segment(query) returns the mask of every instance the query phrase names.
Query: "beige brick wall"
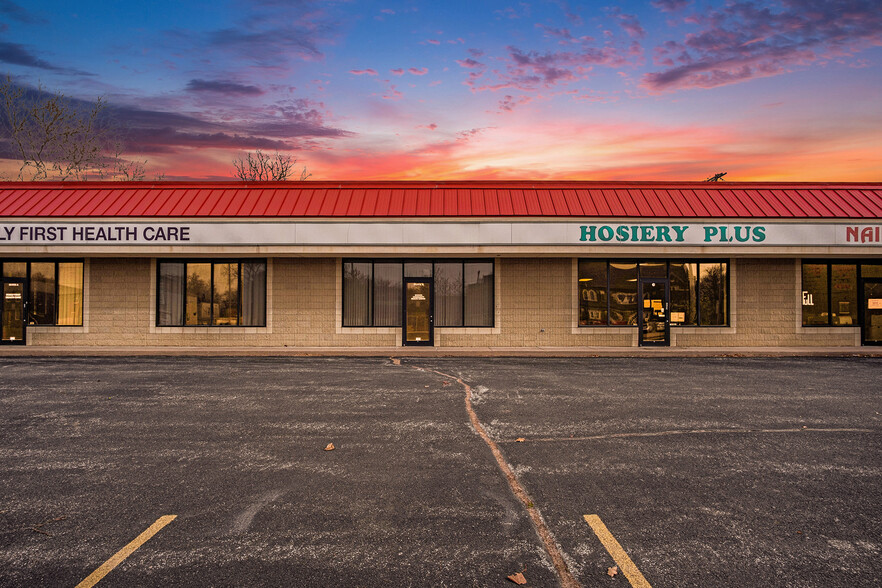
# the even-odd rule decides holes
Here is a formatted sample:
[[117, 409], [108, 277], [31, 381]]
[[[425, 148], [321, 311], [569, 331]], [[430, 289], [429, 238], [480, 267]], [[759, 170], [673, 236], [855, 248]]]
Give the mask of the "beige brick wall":
[[[199, 328], [195, 327], [157, 328], [155, 324], [155, 261], [148, 259], [120, 259], [94, 258], [87, 261], [84, 327], [29, 327], [29, 345], [253, 346], [323, 347], [352, 346], [400, 346], [401, 330], [397, 328], [342, 328], [340, 259], [329, 258], [271, 258], [268, 268], [268, 318], [266, 327]], [[570, 258], [501, 258], [496, 265], [496, 324], [494, 328], [438, 328], [435, 332], [437, 346], [521, 347], [544, 346], [634, 346], [637, 342], [636, 328], [581, 328], [577, 326], [576, 261]], [[684, 347], [717, 346], [849, 346], [859, 344], [858, 328], [807, 329], [800, 326], [800, 260], [778, 259], [741, 259], [731, 261], [731, 327], [722, 328], [673, 328], [671, 344]]]

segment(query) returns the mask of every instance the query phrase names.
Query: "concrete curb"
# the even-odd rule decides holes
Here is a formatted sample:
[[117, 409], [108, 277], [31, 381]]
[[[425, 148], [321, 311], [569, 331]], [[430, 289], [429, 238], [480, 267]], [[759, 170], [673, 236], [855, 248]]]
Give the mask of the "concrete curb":
[[554, 347], [513, 348], [507, 347], [444, 347], [440, 348], [384, 347], [210, 347], [178, 347], [156, 346], [125, 347], [109, 346], [28, 346], [18, 347], [6, 346], [0, 349], [0, 358], [28, 357], [162, 356], [231, 357], [459, 357], [547, 357], [551, 358], [606, 357], [638, 357], [642, 358], [663, 357], [882, 357], [882, 347], [716, 347], [698, 348], [668, 347], [664, 348]]

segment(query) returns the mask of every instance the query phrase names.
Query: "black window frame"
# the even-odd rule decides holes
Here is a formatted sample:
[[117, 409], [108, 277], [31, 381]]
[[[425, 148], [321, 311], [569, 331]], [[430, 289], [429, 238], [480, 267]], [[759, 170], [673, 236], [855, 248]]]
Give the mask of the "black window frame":
[[[54, 327], [66, 328], [71, 327], [77, 328], [82, 327], [85, 319], [85, 258], [29, 258], [25, 259], [17, 258], [0, 258], [0, 282], [25, 282], [27, 313], [28, 318], [34, 303], [31, 299], [31, 263], [54, 263], [54, 297], [55, 301], [54, 318], [53, 323], [32, 323], [27, 317], [26, 324], [27, 328]], [[82, 274], [80, 286], [83, 300], [83, 308], [80, 314], [80, 324], [58, 324], [59, 300], [59, 263], [80, 263], [82, 267]], [[26, 263], [26, 278], [7, 276], [1, 272], [4, 263]]]
[[[176, 328], [180, 327], [195, 328], [208, 328], [212, 329], [221, 328], [261, 328], [266, 327], [267, 319], [268, 277], [268, 262], [266, 258], [188, 258], [184, 259], [169, 258], [165, 259], [158, 259], [156, 265], [156, 284], [155, 327]], [[214, 324], [214, 283], [215, 265], [238, 263], [237, 278], [237, 316], [240, 323], [234, 325]], [[209, 291], [211, 296], [210, 307], [209, 324], [197, 325], [186, 323], [187, 277], [187, 264], [210, 264], [210, 276]], [[184, 286], [181, 293], [182, 299], [182, 307], [184, 308], [183, 319], [180, 324], [161, 324], [161, 265], [165, 264], [184, 264]], [[241, 324], [242, 314], [242, 289], [243, 285], [242, 274], [242, 265], [247, 263], [263, 263], [264, 267], [263, 278], [263, 289], [264, 299], [262, 320], [260, 324]]]
[[[861, 313], [862, 303], [860, 299], [861, 293], [862, 274], [861, 265], [882, 265], [882, 258], [866, 258], [862, 259], [846, 258], [842, 259], [820, 258], [806, 258], [800, 260], [800, 292], [804, 292], [804, 265], [826, 265], [827, 324], [805, 324], [805, 319], [800, 299], [800, 325], [804, 328], [853, 328], [860, 327], [862, 318]], [[832, 269], [833, 265], [855, 265], [855, 291], [858, 298], [855, 320], [854, 324], [834, 324], [832, 309], [833, 299], [832, 284], [833, 280]]]
[[[684, 263], [697, 265], [695, 288], [696, 296], [695, 301], [696, 309], [695, 324], [670, 323], [671, 328], [725, 328], [731, 326], [731, 259], [720, 258], [577, 258], [577, 301], [580, 311], [582, 302], [578, 294], [578, 286], [579, 274], [578, 265], [582, 262], [606, 262], [606, 324], [582, 324], [578, 321], [578, 327], [587, 329], [594, 328], [636, 328], [637, 324], [610, 324], [611, 305], [610, 284], [610, 263], [637, 264], [637, 284], [643, 279], [664, 279], [670, 283], [671, 279], [670, 270], [672, 263]], [[725, 295], [726, 305], [724, 322], [720, 324], [702, 325], [700, 283], [702, 264], [721, 264], [725, 266]], [[656, 276], [642, 276], [641, 265], [651, 263], [665, 263], [665, 278], [660, 278]]]
[[[374, 298], [376, 294], [375, 277], [376, 279], [375, 264], [384, 264], [397, 263], [401, 264], [401, 271], [402, 287], [406, 278], [417, 278], [431, 280], [434, 289], [435, 275], [435, 263], [458, 263], [462, 265], [463, 284], [461, 296], [462, 314], [462, 325], [435, 325], [435, 328], [495, 328], [495, 307], [496, 295], [495, 284], [496, 268], [495, 259], [491, 258], [357, 258], [342, 258], [340, 270], [342, 279], [341, 288], [345, 290], [345, 264], [350, 263], [371, 263], [371, 282], [370, 289], [372, 300], [370, 307], [369, 324], [361, 325], [346, 325], [346, 295], [341, 289], [342, 313], [342, 327], [347, 328], [399, 328], [403, 327], [402, 316], [398, 317], [398, 324], [375, 324], [375, 305]], [[488, 263], [492, 266], [494, 278], [491, 282], [491, 299], [493, 307], [490, 324], [466, 324], [465, 301], [466, 296], [465, 279], [465, 267], [466, 263]], [[431, 276], [409, 275], [404, 271], [407, 263], [431, 264]], [[433, 313], [435, 313], [434, 305], [437, 300], [433, 300]]]

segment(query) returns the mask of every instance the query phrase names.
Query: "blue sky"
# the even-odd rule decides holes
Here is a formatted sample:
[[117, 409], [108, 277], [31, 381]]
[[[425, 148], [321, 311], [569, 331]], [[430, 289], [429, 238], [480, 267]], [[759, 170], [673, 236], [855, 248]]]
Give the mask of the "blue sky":
[[234, 2], [24, 2], [0, 0], [0, 64], [19, 85], [41, 85], [81, 99], [107, 98], [111, 111], [128, 129], [130, 158], [146, 159], [150, 168], [171, 178], [228, 178], [233, 157], [247, 150], [282, 151], [296, 156], [317, 179], [548, 179], [699, 180], [721, 170], [740, 180], [879, 181], [882, 117], [882, 4], [875, 0], [752, 2], [705, 2], [697, 0], [657, 0], [649, 2], [328, 2], [265, 0]]

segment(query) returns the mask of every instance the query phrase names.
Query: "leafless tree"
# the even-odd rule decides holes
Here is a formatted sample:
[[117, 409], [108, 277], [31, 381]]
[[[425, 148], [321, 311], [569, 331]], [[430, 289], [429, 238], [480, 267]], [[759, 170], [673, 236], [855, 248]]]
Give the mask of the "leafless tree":
[[85, 180], [90, 178], [105, 179], [143, 180], [146, 173], [146, 161], [129, 161], [122, 157], [123, 145], [118, 132], [102, 115], [106, 108], [106, 101], [99, 97], [93, 103], [70, 98], [61, 93], [47, 92], [41, 87], [31, 89], [20, 86], [7, 77], [4, 83], [0, 83], [0, 122], [7, 142], [21, 162], [16, 179], [36, 181], [47, 180]]
[[[294, 172], [294, 167], [297, 161], [289, 155], [284, 155], [277, 152], [273, 155], [265, 154], [260, 149], [253, 153], [247, 152], [244, 157], [235, 158], [233, 162], [236, 178], [245, 181], [287, 181]], [[298, 180], [303, 181], [311, 177], [304, 166]]]

